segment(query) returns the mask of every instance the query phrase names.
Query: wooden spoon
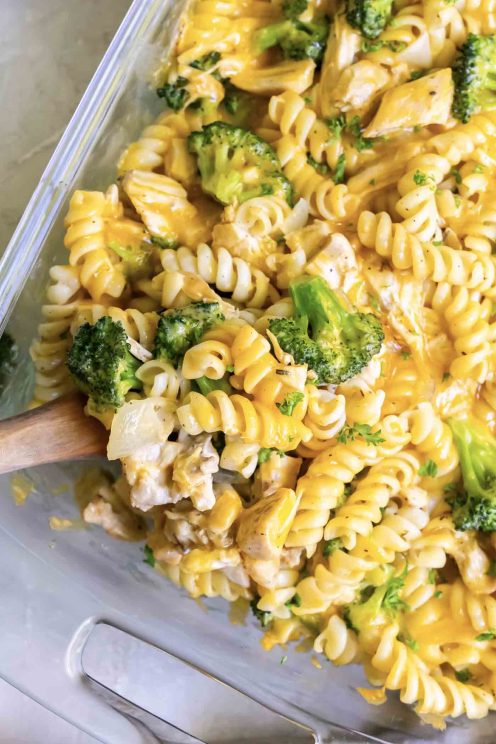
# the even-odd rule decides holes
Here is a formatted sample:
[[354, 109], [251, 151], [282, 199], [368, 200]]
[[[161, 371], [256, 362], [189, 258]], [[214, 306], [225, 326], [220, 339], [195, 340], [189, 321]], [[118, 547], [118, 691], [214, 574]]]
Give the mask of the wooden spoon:
[[71, 394], [27, 412], [0, 422], [0, 474], [10, 472], [37, 465], [91, 457], [105, 454], [109, 435], [102, 425], [95, 419], [85, 415], [83, 410], [84, 398], [78, 394]]

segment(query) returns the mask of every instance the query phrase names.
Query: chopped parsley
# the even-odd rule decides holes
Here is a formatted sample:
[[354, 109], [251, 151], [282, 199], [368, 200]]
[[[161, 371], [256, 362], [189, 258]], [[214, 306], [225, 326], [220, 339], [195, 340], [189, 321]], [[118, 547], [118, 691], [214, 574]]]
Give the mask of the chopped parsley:
[[407, 350], [402, 350], [400, 353], [400, 355], [403, 360], [407, 360], [411, 358], [411, 352]]
[[490, 631], [486, 631], [481, 633], [475, 637], [475, 640], [480, 642], [489, 641], [490, 641], [496, 638], [496, 632], [491, 630]]
[[332, 176], [332, 179], [336, 185], [343, 183], [345, 179], [346, 158], [344, 153], [339, 155], [334, 172]]
[[167, 238], [163, 237], [151, 236], [150, 239], [153, 244], [162, 249], [174, 249], [179, 246], [179, 242], [175, 239]]
[[323, 557], [327, 557], [333, 554], [337, 550], [342, 548], [342, 542], [340, 538], [335, 538], [325, 542], [323, 549]]
[[467, 669], [461, 669], [463, 670], [455, 671], [455, 677], [459, 682], [466, 683], [471, 679], [471, 674], [469, 670]]
[[406, 42], [396, 41], [387, 41], [376, 39], [378, 40], [365, 40], [362, 44], [361, 50], [365, 53], [378, 51], [383, 48], [387, 48], [390, 52], [398, 53], [404, 50], [407, 46]]
[[413, 176], [413, 180], [415, 184], [421, 186], [421, 185], [425, 185], [428, 179], [428, 178], [427, 174], [426, 174], [418, 169], [417, 169], [414, 174]]
[[429, 459], [424, 463], [422, 464], [418, 470], [418, 474], [421, 476], [434, 477], [438, 474], [438, 466], [433, 460]]
[[250, 603], [250, 607], [254, 615], [259, 621], [262, 627], [264, 628], [268, 626], [272, 620], [272, 613], [267, 611], [260, 610], [257, 605], [260, 600], [260, 596], [255, 596], [253, 600]]
[[489, 570], [488, 568], [487, 575], [491, 577], [496, 577], [496, 560], [492, 560], [490, 563]]
[[376, 445], [385, 441], [385, 439], [381, 437], [381, 430], [373, 432], [370, 425], [366, 424], [357, 423], [353, 425], [345, 424], [337, 436], [337, 441], [341, 443], [345, 444], [349, 441], [355, 441], [355, 437], [359, 437], [365, 441], [368, 445]]
[[330, 171], [329, 166], [325, 163], [321, 163], [315, 160], [311, 155], [307, 155], [307, 161], [319, 174], [323, 175], [327, 175]]
[[293, 414], [294, 410], [298, 404], [304, 400], [304, 394], [300, 392], [295, 392], [287, 394], [281, 403], [276, 403], [277, 407], [282, 414], [286, 416], [290, 416]]
[[437, 577], [437, 573], [436, 569], [429, 569], [428, 574], [428, 583], [432, 585], [436, 584]]
[[300, 595], [296, 593], [292, 598], [285, 603], [285, 607], [291, 608], [292, 606], [299, 607], [301, 606], [302, 602]]
[[458, 185], [462, 183], [462, 177], [458, 169], [454, 167], [452, 167], [449, 173], [450, 175], [454, 177], [455, 181]]
[[284, 457], [286, 452], [273, 448], [261, 448], [258, 453], [258, 464], [262, 464], [268, 461], [272, 455], [272, 454], [276, 453], [280, 457]]
[[147, 544], [144, 547], [144, 562], [151, 566], [152, 567], [154, 567], [156, 562], [153, 551]]

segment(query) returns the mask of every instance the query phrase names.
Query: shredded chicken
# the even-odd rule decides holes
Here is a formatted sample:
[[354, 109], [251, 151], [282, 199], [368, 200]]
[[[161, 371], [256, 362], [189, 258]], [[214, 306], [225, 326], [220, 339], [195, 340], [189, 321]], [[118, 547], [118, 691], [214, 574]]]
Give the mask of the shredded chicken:
[[191, 440], [186, 447], [176, 458], [173, 466], [172, 477], [173, 490], [178, 496], [175, 501], [181, 498], [190, 498], [194, 506], [200, 511], [210, 510], [215, 505], [215, 499], [212, 476], [219, 470], [219, 455], [212, 444], [212, 436], [203, 435]]
[[453, 556], [456, 562], [462, 578], [468, 589], [476, 594], [491, 594], [496, 591], [496, 578], [488, 575], [491, 562], [489, 558], [477, 541], [476, 533], [470, 532], [466, 532], [462, 533], [458, 532], [456, 544], [453, 552]]

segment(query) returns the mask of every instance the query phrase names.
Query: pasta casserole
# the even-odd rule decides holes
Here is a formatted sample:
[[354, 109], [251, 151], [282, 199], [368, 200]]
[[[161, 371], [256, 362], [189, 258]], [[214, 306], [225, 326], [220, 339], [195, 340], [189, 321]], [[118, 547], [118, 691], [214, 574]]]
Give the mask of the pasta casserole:
[[378, 705], [393, 690], [427, 722], [441, 728], [448, 717], [483, 718], [496, 704], [496, 323], [496, 6], [493, 0], [345, 0], [195, 0], [183, 19], [172, 57], [157, 71], [156, 88], [165, 110], [120, 156], [115, 180], [105, 192], [76, 190], [66, 216], [67, 264], [52, 267], [38, 335], [31, 352], [36, 371], [35, 402], [40, 405], [78, 388], [88, 396], [86, 411], [109, 430], [108, 459], [122, 463], [121, 477], [91, 469], [76, 485], [76, 496], [84, 521], [119, 539], [143, 542], [146, 561], [191, 595], [248, 601], [263, 630], [264, 648], [304, 638], [336, 666], [360, 663], [371, 686], [358, 688], [365, 700]]

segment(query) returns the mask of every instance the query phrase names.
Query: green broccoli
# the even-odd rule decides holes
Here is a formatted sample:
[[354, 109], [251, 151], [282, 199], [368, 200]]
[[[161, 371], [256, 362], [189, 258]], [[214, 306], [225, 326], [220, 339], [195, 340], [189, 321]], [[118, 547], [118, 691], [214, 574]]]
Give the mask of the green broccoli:
[[107, 246], [122, 259], [125, 275], [132, 280], [137, 280], [150, 275], [152, 271], [152, 262], [153, 250], [150, 244], [143, 242], [139, 245], [130, 245], [125, 247], [115, 241], [111, 241]]
[[307, 9], [309, 4], [309, 0], [284, 0], [282, 7], [283, 12], [286, 18], [293, 19], [298, 19]]
[[192, 346], [198, 343], [206, 331], [216, 324], [225, 319], [217, 302], [209, 302], [199, 301], [182, 308], [171, 309], [163, 313], [159, 320], [155, 340], [154, 357], [170, 362], [174, 367], [178, 367], [186, 351]]
[[370, 585], [365, 587], [362, 591], [359, 599], [345, 607], [343, 616], [348, 626], [358, 633], [375, 625], [384, 623], [393, 620], [399, 612], [407, 610], [409, 606], [399, 597], [399, 592], [403, 588], [406, 569], [400, 576], [394, 576], [392, 567], [388, 567], [386, 571], [387, 578], [385, 582], [377, 587]]
[[360, 31], [363, 36], [369, 39], [374, 39], [378, 37], [384, 29], [389, 21], [392, 11], [392, 0], [346, 0], [346, 17], [349, 24]]
[[192, 132], [189, 137], [189, 150], [197, 156], [203, 190], [213, 196], [223, 204], [227, 205], [236, 201], [240, 203], [257, 196], [272, 194], [283, 197], [291, 206], [293, 201], [292, 187], [282, 172], [280, 162], [273, 148], [256, 135], [244, 129], [219, 121], [206, 125], [201, 131]]
[[462, 420], [449, 419], [448, 422], [452, 431], [457, 449], [459, 454], [464, 488], [456, 491], [446, 498], [452, 506], [453, 520], [456, 528], [460, 530], [477, 530], [487, 532], [496, 531], [496, 440], [483, 426], [472, 419]]
[[259, 54], [266, 50], [275, 46], [279, 46], [285, 59], [298, 60], [311, 59], [318, 64], [323, 58], [329, 33], [329, 21], [324, 15], [309, 22], [303, 22], [289, 18], [265, 27], [256, 32], [254, 36], [254, 52]]
[[159, 97], [164, 99], [168, 107], [174, 111], [178, 111], [184, 108], [189, 98], [189, 94], [186, 88], [188, 81], [188, 79], [184, 77], [180, 76], [172, 83], [167, 82], [162, 86], [157, 88], [156, 92]]
[[260, 600], [260, 598], [257, 594], [250, 603], [250, 607], [254, 615], [259, 621], [262, 627], [265, 628], [272, 622], [273, 618], [272, 613], [268, 611], [264, 611], [259, 609], [257, 605]]
[[228, 380], [228, 375], [216, 380], [203, 376], [195, 380], [196, 385], [201, 393], [206, 397], [211, 391], [220, 390], [230, 395], [234, 392]]
[[453, 104], [453, 115], [466, 124], [473, 114], [485, 110], [496, 109], [496, 35], [481, 36], [470, 33], [461, 48], [455, 61], [452, 71], [455, 90]]
[[4, 332], [0, 339], [0, 395], [2, 394], [13, 373], [16, 363], [18, 351], [17, 346], [13, 338], [8, 332]]
[[132, 355], [127, 335], [121, 323], [113, 321], [108, 317], [102, 317], [93, 325], [86, 323], [78, 329], [68, 356], [67, 364], [78, 388], [90, 397], [97, 409], [111, 408], [115, 409], [123, 405], [127, 393], [131, 390], [140, 390], [143, 384], [136, 378], [136, 371], [142, 363]]
[[282, 349], [292, 355], [295, 361], [300, 364], [306, 364], [317, 375], [316, 384], [339, 384], [358, 374], [361, 370], [380, 349], [384, 338], [384, 334], [380, 321], [375, 315], [348, 311], [340, 303], [336, 295], [321, 277], [304, 275], [290, 283], [290, 293], [294, 303], [295, 313], [294, 318], [278, 318], [269, 320], [269, 329], [276, 337]]
[[190, 67], [202, 71], [208, 71], [214, 67], [221, 59], [221, 54], [216, 51], [208, 53], [190, 63]]

